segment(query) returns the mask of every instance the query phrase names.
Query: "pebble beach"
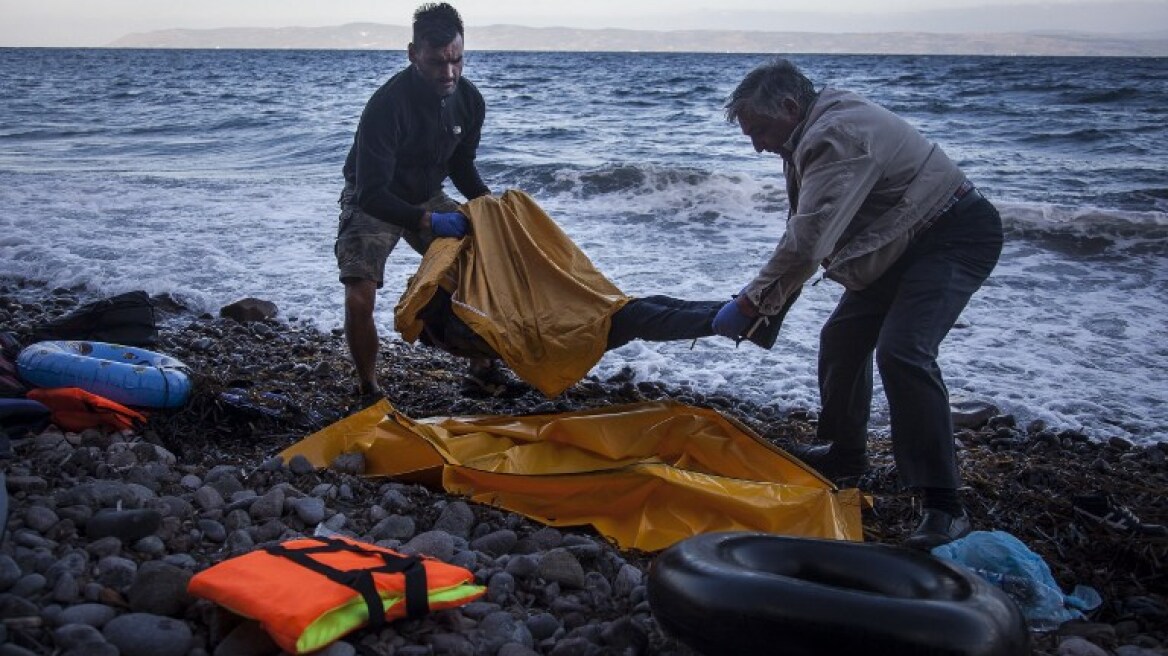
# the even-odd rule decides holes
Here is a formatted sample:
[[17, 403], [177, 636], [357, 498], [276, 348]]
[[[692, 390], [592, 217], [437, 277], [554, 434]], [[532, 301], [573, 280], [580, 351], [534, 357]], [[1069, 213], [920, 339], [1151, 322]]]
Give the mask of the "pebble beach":
[[[350, 634], [319, 653], [407, 656], [438, 654], [491, 656], [696, 653], [660, 629], [646, 596], [646, 579], [654, 554], [619, 550], [590, 528], [552, 528], [516, 514], [409, 483], [364, 476], [361, 458], [344, 458], [321, 470], [277, 457], [284, 448], [345, 416], [355, 397], [347, 349], [340, 331], [322, 332], [291, 316], [247, 322], [189, 311], [168, 298], [156, 296], [161, 340], [153, 349], [184, 361], [193, 373], [194, 393], [183, 409], [151, 412], [143, 430], [64, 432], [55, 427], [12, 440], [10, 457], [0, 461], [9, 496], [7, 529], [0, 544], [0, 655], [255, 656], [282, 653], [259, 626], [185, 592], [192, 574], [263, 545], [324, 530], [435, 557], [468, 568], [487, 594], [469, 605]], [[1071, 656], [1147, 656], [1168, 654], [1168, 538], [1108, 528], [1073, 513], [1072, 496], [1099, 491], [1130, 509], [1146, 524], [1168, 525], [1168, 442], [1134, 444], [1118, 437], [1102, 441], [1035, 421], [1025, 424], [976, 402], [955, 433], [965, 484], [962, 494], [977, 530], [1009, 531], [1045, 560], [1063, 591], [1089, 584], [1104, 601], [1086, 617], [1031, 636], [1032, 654]], [[737, 419], [780, 448], [813, 441], [815, 408], [784, 412], [727, 395], [617, 375], [586, 378], [553, 400], [517, 382], [497, 398], [470, 397], [459, 391], [464, 363], [439, 351], [403, 343], [385, 330], [378, 376], [390, 401], [409, 417], [564, 412], [640, 401], [668, 399], [714, 409]], [[887, 439], [872, 438], [874, 468], [859, 484], [874, 502], [863, 516], [865, 541], [898, 544], [913, 529], [918, 508], [912, 495], [899, 486]], [[10, 279], [0, 282], [0, 328], [27, 344], [35, 327], [92, 300], [76, 289], [52, 289]]]

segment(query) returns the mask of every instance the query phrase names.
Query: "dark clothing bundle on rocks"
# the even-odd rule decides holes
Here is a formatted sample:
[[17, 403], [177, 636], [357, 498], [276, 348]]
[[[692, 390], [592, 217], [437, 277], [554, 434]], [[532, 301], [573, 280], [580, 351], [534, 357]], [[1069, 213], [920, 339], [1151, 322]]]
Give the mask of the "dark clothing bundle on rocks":
[[133, 291], [83, 305], [72, 312], [38, 327], [33, 336], [35, 341], [54, 340], [82, 340], [99, 341], [130, 346], [152, 346], [158, 342], [157, 318], [153, 302], [145, 291]]

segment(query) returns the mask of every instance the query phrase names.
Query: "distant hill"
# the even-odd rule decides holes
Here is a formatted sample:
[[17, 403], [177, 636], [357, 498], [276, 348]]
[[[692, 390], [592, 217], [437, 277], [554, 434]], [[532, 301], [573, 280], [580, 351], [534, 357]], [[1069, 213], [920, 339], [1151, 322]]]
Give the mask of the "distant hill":
[[[1168, 33], [1133, 35], [1065, 33], [963, 33], [951, 34], [916, 32], [840, 33], [697, 30], [658, 31], [611, 29], [542, 28], [505, 25], [476, 26], [468, 35], [468, 48], [475, 50], [554, 51], [799, 53], [1025, 55], [1067, 56], [1168, 56]], [[370, 49], [403, 50], [410, 39], [409, 27], [369, 23], [355, 23], [330, 27], [178, 29], [129, 34], [108, 45], [115, 48], [264, 49]]]

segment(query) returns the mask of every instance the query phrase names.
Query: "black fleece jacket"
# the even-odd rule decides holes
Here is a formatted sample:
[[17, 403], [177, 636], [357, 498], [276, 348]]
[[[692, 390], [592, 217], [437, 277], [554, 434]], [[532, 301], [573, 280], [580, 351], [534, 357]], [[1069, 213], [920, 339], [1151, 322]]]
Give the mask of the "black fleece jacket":
[[478, 174], [475, 161], [485, 115], [485, 102], [476, 87], [461, 77], [453, 94], [444, 98], [438, 96], [411, 66], [396, 74], [376, 91], [366, 105], [343, 169], [346, 184], [354, 189], [352, 201], [365, 212], [379, 219], [416, 231], [425, 212], [419, 205], [437, 194], [447, 176], [466, 198], [471, 199], [491, 193]]

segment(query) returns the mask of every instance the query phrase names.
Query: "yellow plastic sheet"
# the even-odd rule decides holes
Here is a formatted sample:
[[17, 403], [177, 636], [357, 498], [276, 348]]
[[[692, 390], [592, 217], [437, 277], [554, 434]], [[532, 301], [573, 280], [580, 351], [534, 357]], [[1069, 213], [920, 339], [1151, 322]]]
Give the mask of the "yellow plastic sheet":
[[714, 411], [667, 402], [645, 403], [560, 414], [517, 417], [491, 416], [441, 418], [413, 421], [384, 401], [305, 438], [280, 454], [286, 461], [299, 453], [321, 468], [343, 453], [364, 452], [367, 473], [438, 483], [446, 490], [556, 526], [591, 525], [625, 549], [659, 550], [687, 537], [711, 531], [750, 530], [809, 537], [861, 540], [860, 495], [856, 489], [839, 490], [801, 462], [757, 436], [749, 428]]
[[589, 259], [540, 207], [526, 194], [511, 189], [498, 198], [485, 195], [460, 207], [472, 225], [472, 233], [462, 240], [438, 239], [430, 246], [395, 309], [395, 327], [406, 341], [415, 342], [423, 328], [419, 315], [440, 284], [452, 292], [453, 313], [484, 339], [516, 374], [548, 396], [556, 396], [586, 375], [604, 353], [612, 315], [629, 300], [618, 288], [597, 270]]

